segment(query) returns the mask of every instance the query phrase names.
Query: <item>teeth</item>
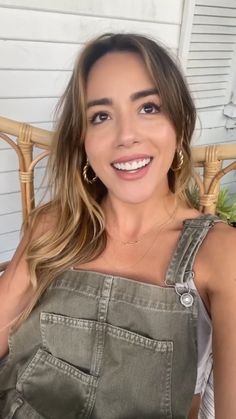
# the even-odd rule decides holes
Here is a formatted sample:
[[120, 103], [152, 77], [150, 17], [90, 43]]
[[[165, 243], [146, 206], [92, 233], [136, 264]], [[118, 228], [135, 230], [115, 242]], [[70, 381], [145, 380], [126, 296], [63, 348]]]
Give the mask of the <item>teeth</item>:
[[146, 159], [137, 160], [131, 161], [133, 162], [118, 163], [114, 163], [113, 166], [114, 167], [119, 170], [131, 171], [136, 170], [140, 168], [145, 166], [150, 163], [151, 159], [152, 158], [144, 158]]

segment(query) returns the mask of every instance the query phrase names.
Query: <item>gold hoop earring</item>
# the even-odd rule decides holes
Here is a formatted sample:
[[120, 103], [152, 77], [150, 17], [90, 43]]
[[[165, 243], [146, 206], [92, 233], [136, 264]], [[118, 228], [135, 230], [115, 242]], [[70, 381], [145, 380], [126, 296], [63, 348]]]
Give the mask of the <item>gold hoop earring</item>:
[[184, 158], [184, 157], [182, 149], [176, 151], [177, 161], [178, 163], [176, 168], [173, 168], [171, 165], [171, 170], [175, 172], [176, 171], [180, 170], [183, 164]]
[[86, 183], [92, 184], [97, 180], [97, 176], [96, 175], [90, 180], [87, 175], [87, 172], [89, 168], [89, 162], [87, 157], [86, 163], [83, 169], [83, 177]]

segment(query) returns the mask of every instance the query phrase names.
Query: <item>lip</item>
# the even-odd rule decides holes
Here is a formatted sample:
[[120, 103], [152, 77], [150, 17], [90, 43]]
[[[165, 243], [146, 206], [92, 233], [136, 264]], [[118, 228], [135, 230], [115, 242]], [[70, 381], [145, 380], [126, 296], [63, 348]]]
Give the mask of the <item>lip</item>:
[[117, 163], [122, 163], [129, 162], [129, 161], [142, 159], [151, 158], [152, 160], [152, 156], [149, 154], [133, 154], [135, 155], [123, 156], [111, 162], [111, 165]]
[[113, 170], [115, 171], [116, 176], [125, 181], [132, 181], [139, 180], [145, 177], [149, 171], [152, 164], [152, 159], [149, 164], [140, 169], [132, 171], [133, 172], [120, 171], [116, 169], [113, 166]]

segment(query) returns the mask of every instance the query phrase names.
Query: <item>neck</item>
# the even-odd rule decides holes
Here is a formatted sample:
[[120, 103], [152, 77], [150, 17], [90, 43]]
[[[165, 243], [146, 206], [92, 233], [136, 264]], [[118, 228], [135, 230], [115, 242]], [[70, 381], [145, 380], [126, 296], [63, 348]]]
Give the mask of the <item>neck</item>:
[[141, 237], [149, 231], [151, 231], [154, 226], [157, 227], [169, 220], [178, 203], [174, 194], [169, 191], [161, 197], [150, 202], [136, 203], [134, 204], [120, 201], [114, 197], [107, 196], [103, 203], [103, 208], [105, 215], [107, 230], [113, 235], [125, 241], [134, 241]]

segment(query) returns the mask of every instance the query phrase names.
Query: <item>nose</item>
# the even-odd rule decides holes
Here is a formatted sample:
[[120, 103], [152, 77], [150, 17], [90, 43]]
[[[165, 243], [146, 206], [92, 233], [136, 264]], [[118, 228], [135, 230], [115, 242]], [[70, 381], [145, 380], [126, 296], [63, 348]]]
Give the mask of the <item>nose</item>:
[[135, 123], [130, 115], [121, 115], [118, 122], [117, 133], [116, 143], [117, 147], [131, 147], [133, 144], [141, 142], [140, 141], [137, 131], [137, 128]]

